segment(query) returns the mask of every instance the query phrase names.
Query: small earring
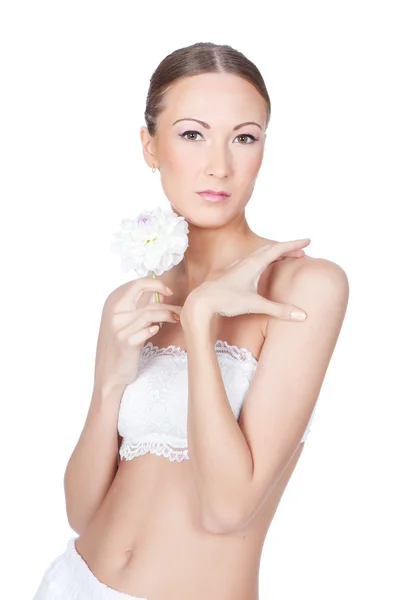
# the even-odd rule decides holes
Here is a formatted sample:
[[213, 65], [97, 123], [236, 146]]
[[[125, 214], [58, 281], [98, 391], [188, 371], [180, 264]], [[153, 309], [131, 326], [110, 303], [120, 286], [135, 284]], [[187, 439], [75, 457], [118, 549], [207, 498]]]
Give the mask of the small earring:
[[153, 162], [152, 172], [155, 173], [156, 169], [154, 164]]

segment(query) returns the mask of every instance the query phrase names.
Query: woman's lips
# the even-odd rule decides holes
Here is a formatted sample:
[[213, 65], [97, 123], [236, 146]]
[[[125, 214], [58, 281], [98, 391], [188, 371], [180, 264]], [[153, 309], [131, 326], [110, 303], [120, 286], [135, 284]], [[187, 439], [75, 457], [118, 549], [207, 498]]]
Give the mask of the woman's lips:
[[230, 197], [229, 196], [225, 194], [219, 194], [203, 192], [196, 192], [205, 200], [211, 202], [218, 202], [226, 200]]

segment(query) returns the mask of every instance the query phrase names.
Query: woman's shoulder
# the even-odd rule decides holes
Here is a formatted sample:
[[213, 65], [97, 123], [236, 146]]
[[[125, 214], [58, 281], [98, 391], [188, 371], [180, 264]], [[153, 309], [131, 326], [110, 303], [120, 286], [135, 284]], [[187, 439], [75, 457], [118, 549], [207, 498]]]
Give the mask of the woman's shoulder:
[[[341, 266], [333, 261], [326, 258], [314, 257], [306, 254], [302, 257], [288, 257], [270, 264], [267, 270], [269, 275], [265, 278], [265, 285], [264, 290], [268, 299], [278, 302], [283, 302], [295, 279], [313, 277], [323, 277], [338, 283], [338, 285], [343, 285], [344, 288], [348, 287], [348, 281], [346, 272]], [[265, 238], [264, 243], [272, 242], [276, 244], [277, 240], [266, 240]]]

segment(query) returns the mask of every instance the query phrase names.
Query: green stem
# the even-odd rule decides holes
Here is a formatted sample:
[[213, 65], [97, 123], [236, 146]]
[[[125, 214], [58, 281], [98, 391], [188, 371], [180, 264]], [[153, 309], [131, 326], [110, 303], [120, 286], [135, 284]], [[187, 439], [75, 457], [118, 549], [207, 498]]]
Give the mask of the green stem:
[[[160, 302], [159, 295], [160, 294], [156, 291], [155, 293], [156, 297], [156, 302]], [[152, 278], [155, 279], [156, 277], [156, 275], [154, 271], [152, 271]], [[163, 325], [163, 323], [162, 322], [159, 323], [160, 327], [161, 329]]]

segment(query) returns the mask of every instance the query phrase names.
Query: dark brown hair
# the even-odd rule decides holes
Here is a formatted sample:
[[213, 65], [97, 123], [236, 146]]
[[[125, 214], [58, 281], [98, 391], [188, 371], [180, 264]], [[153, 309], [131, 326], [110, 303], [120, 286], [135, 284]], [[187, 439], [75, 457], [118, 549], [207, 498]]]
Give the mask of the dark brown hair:
[[149, 133], [153, 136], [156, 134], [158, 117], [163, 109], [163, 97], [173, 83], [180, 79], [205, 73], [232, 73], [250, 82], [255, 87], [265, 100], [267, 105], [267, 126], [270, 120], [271, 110], [271, 104], [268, 92], [263, 78], [257, 67], [242, 53], [228, 45], [220, 45], [209, 42], [202, 42], [178, 49], [165, 57], [158, 66], [151, 77], [148, 91], [144, 116]]

